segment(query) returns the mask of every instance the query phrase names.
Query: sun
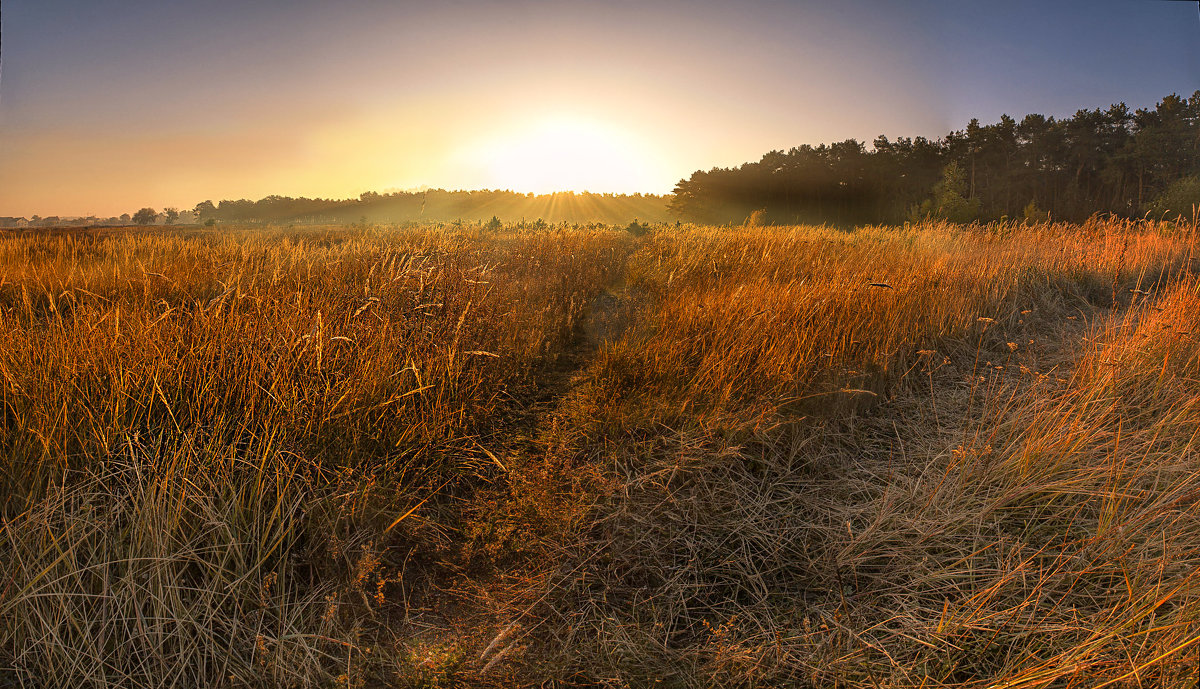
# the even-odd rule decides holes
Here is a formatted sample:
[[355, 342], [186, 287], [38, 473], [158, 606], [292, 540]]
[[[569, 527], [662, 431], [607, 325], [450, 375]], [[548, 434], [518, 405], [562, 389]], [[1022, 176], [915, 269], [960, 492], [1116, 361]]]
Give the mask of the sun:
[[465, 151], [482, 178], [482, 186], [526, 192], [583, 191], [622, 193], [646, 190], [662, 186], [661, 172], [651, 146], [631, 132], [611, 124], [584, 116], [562, 116], [540, 118], [534, 122], [515, 125], [507, 131], [496, 133]]

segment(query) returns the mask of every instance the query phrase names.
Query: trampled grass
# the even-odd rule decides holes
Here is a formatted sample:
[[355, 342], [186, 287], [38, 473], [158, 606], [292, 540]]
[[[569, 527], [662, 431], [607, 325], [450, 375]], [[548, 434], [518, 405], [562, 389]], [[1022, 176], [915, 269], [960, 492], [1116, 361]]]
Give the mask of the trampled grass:
[[727, 686], [1190, 686], [1200, 637], [1200, 469], [1195, 438], [1200, 431], [1200, 289], [1192, 275], [1194, 227], [1095, 220], [1081, 226], [786, 228], [656, 227], [642, 237], [611, 229], [350, 228], [25, 234], [0, 238], [0, 399], [2, 409], [0, 675], [37, 686], [325, 686], [529, 684]]

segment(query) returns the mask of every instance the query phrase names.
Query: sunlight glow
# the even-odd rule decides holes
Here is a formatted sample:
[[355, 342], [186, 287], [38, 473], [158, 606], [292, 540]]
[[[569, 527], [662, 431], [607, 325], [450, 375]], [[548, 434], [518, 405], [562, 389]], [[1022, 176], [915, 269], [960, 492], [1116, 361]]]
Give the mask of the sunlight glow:
[[603, 122], [584, 117], [558, 116], [529, 124], [517, 125], [509, 131], [497, 134], [463, 150], [464, 166], [476, 168], [485, 187], [537, 193], [560, 191], [626, 192], [646, 191], [662, 186], [664, 176], [660, 164], [647, 145], [629, 132]]

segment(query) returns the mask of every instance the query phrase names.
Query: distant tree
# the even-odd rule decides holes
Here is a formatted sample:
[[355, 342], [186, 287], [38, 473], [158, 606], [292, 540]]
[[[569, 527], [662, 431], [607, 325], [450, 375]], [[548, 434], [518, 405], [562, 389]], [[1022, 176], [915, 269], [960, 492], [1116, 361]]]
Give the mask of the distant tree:
[[164, 211], [166, 218], [166, 224], [171, 225], [175, 223], [179, 218], [179, 213], [178, 209], [171, 207], [166, 207]]
[[119, 216], [119, 221], [122, 223], [127, 224], [131, 222], [131, 218], [130, 214], [126, 213]]
[[137, 211], [132, 218], [133, 222], [139, 225], [148, 225], [153, 223], [157, 216], [157, 212], [152, 208], [146, 207]]
[[211, 200], [206, 200], [197, 204], [193, 210], [199, 220], [204, 221], [210, 219], [215, 218], [218, 210]]

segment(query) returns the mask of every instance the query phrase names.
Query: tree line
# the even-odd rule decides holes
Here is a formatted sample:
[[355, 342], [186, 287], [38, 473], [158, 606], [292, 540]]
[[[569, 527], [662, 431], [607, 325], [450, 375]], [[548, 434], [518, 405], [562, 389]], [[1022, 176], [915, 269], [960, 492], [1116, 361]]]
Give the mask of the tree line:
[[996, 124], [982, 125], [977, 119], [939, 139], [877, 137], [870, 148], [857, 140], [771, 151], [758, 160], [735, 167], [697, 171], [677, 184], [669, 208], [685, 220], [708, 223], [740, 223], [752, 215], [766, 222], [889, 223], [932, 216], [961, 221], [1011, 218], [1081, 220], [1097, 212], [1129, 217], [1145, 215], [1192, 215], [1192, 206], [1200, 203], [1200, 97], [1199, 90], [1189, 98], [1170, 94], [1151, 109], [1132, 110], [1122, 102], [1105, 109], [1081, 110], [1063, 120], [1032, 113], [1019, 121], [1005, 114]]
[[193, 211], [201, 223], [229, 222], [234, 223], [282, 222], [301, 223], [452, 221], [486, 221], [493, 217], [512, 222], [539, 219], [549, 223], [627, 223], [633, 220], [664, 221], [669, 219], [664, 196], [644, 194], [615, 194], [563, 192], [548, 194], [522, 193], [504, 190], [454, 191], [433, 189], [425, 191], [385, 193], [365, 192], [357, 198], [335, 199], [292, 197], [273, 195], [257, 200], [223, 200], [217, 203], [207, 200], [196, 205]]

